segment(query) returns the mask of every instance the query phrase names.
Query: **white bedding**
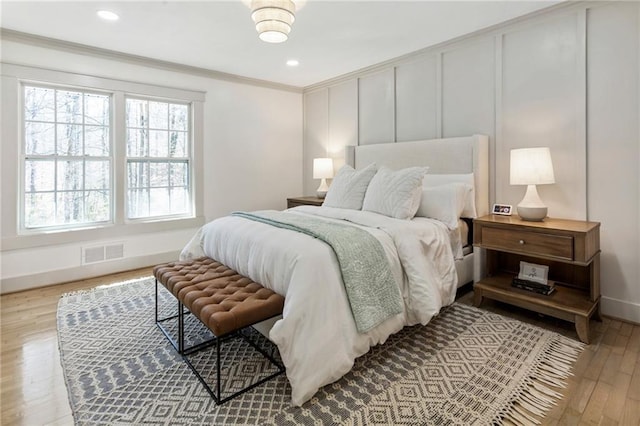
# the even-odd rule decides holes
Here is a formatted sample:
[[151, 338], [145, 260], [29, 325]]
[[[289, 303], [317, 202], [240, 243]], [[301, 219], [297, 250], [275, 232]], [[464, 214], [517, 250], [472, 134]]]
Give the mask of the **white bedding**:
[[393, 273], [404, 300], [404, 312], [388, 319], [367, 333], [358, 334], [342, 282], [340, 269], [333, 250], [325, 243], [307, 235], [234, 216], [217, 219], [204, 226], [182, 252], [181, 259], [206, 255], [219, 261], [240, 273], [286, 297], [283, 315], [271, 329], [269, 337], [278, 346], [292, 390], [292, 404], [301, 405], [312, 397], [320, 387], [335, 381], [351, 370], [355, 359], [368, 351], [371, 346], [381, 343], [404, 326], [420, 323], [425, 324], [444, 306], [452, 303], [455, 297], [457, 278], [447, 226], [435, 220], [420, 217], [409, 220], [398, 220], [371, 212], [323, 207], [303, 206], [288, 210], [297, 214], [312, 214], [335, 220], [345, 220], [368, 231], [380, 241], [390, 262]]

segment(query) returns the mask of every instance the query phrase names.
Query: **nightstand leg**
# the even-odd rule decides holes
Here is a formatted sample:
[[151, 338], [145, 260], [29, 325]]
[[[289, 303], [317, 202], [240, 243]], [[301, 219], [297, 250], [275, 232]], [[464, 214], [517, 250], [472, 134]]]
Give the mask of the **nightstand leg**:
[[575, 325], [578, 336], [581, 341], [586, 344], [589, 344], [589, 318], [587, 317], [576, 315], [575, 318]]
[[600, 322], [602, 322], [602, 318], [601, 313], [600, 304], [598, 301], [598, 304], [593, 316], [594, 319]]
[[476, 288], [475, 290], [474, 288], [474, 301], [473, 303], [475, 307], [479, 307], [481, 305], [483, 297], [482, 294], [481, 290]]

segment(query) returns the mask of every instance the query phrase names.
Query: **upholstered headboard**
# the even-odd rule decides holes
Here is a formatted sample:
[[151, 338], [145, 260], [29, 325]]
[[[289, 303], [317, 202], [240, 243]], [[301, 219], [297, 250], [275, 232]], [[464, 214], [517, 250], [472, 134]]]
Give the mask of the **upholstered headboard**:
[[393, 143], [389, 143], [346, 147], [346, 163], [356, 168], [361, 168], [373, 163], [395, 169], [416, 166], [428, 166], [431, 174], [455, 174], [474, 173], [476, 206], [477, 214], [481, 216], [489, 213], [489, 166], [488, 137], [484, 135], [472, 135], [474, 136]]

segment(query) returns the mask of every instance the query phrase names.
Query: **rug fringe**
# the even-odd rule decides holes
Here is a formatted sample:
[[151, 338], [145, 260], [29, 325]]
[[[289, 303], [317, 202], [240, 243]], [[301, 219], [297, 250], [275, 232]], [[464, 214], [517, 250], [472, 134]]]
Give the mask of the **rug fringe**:
[[556, 334], [556, 336], [548, 341], [546, 348], [539, 354], [533, 362], [525, 380], [516, 390], [509, 404], [500, 412], [493, 424], [536, 425], [542, 424], [541, 420], [548, 411], [562, 398], [562, 394], [552, 388], [565, 388], [567, 379], [572, 376], [572, 366], [586, 345]]

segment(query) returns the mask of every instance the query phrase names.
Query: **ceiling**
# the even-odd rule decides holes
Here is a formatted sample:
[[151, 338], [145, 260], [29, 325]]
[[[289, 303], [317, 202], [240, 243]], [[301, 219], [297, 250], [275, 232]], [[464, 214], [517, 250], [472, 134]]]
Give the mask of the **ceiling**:
[[[289, 40], [280, 44], [269, 44], [259, 40], [250, 16], [250, 0], [217, 1], [1, 1], [0, 22], [3, 28], [227, 73], [299, 87], [305, 87], [457, 37], [559, 3], [552, 1], [345, 1], [298, 0], [296, 17]], [[108, 9], [121, 15], [117, 22], [104, 21], [96, 16], [96, 10]], [[286, 60], [296, 58], [300, 66], [287, 67]]]

